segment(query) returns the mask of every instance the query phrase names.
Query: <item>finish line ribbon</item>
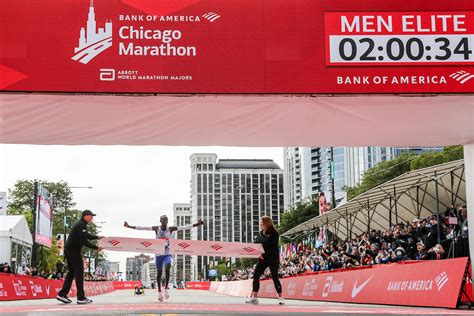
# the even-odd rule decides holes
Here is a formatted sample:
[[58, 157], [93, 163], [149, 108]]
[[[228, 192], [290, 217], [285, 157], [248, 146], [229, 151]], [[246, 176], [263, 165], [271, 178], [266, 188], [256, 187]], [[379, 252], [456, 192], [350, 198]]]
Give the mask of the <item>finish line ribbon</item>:
[[[264, 252], [261, 244], [256, 244], [232, 242], [207, 241], [199, 240], [189, 240], [169, 239], [170, 249], [170, 254], [175, 255], [179, 254], [184, 255], [214, 256], [223, 257], [254, 258], [260, 257]], [[106, 250], [149, 253], [159, 255], [164, 254], [167, 241], [166, 239], [149, 239], [120, 237], [109, 237], [99, 240], [99, 246]]]

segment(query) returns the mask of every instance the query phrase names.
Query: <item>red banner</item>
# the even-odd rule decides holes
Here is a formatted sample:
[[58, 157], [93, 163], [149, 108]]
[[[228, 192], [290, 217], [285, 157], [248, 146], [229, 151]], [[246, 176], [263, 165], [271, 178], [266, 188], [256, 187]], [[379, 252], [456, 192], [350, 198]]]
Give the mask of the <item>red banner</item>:
[[[9, 274], [4, 274], [0, 273], [0, 301], [5, 300], [43, 299], [48, 298], [55, 298], [62, 287], [63, 281], [61, 280], [50, 280], [41, 278]], [[114, 289], [112, 282], [85, 282], [84, 285], [86, 296], [94, 296], [112, 292]], [[71, 290], [68, 296], [75, 297], [77, 292], [74, 281]]]
[[359, 93], [474, 92], [474, 1], [429, 1], [369, 0], [361, 2], [350, 0], [296, 1], [254, 0], [213, 1], [209, 0], [160, 1], [132, 0], [96, 0], [91, 4], [85, 0], [65, 0], [60, 2], [47, 0], [4, 0], [0, 5], [0, 90], [11, 91], [199, 93]]
[[140, 281], [113, 281], [113, 286], [115, 290], [132, 289], [134, 289], [136, 285], [140, 285], [143, 283]]
[[211, 282], [193, 282], [189, 281], [191, 282], [186, 282], [186, 289], [191, 290], [209, 290], [210, 288]]
[[[328, 272], [281, 279], [284, 297], [288, 299], [298, 299], [322, 301], [399, 305], [455, 308], [457, 303], [468, 258], [457, 258], [437, 261], [426, 261], [413, 264], [398, 264], [375, 266], [371, 269], [361, 269], [338, 272]], [[212, 282], [211, 291], [225, 294], [231, 293], [250, 294], [249, 281], [238, 281], [236, 282]], [[259, 297], [277, 297], [272, 280], [263, 280], [260, 285]]]

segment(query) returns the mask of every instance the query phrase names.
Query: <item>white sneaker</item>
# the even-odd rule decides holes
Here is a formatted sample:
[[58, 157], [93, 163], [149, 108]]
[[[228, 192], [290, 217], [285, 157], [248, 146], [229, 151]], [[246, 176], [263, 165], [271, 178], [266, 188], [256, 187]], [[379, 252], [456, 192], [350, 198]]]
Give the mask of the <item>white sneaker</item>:
[[92, 300], [85, 298], [81, 299], [77, 299], [77, 304], [81, 305], [90, 304], [93, 302]]
[[278, 304], [281, 305], [285, 305], [285, 301], [284, 298], [280, 297], [278, 298], [279, 302]]
[[259, 303], [257, 298], [253, 297], [252, 297], [244, 303], [248, 304], [252, 304], [257, 305]]
[[169, 299], [170, 297], [168, 291], [168, 289], [165, 289], [164, 292], [164, 297], [165, 299]]
[[163, 296], [161, 292], [158, 292], [158, 300], [159, 302], [163, 302]]
[[56, 299], [66, 304], [68, 304], [72, 302], [69, 298], [66, 297], [68, 296], [65, 296], [57, 295]]

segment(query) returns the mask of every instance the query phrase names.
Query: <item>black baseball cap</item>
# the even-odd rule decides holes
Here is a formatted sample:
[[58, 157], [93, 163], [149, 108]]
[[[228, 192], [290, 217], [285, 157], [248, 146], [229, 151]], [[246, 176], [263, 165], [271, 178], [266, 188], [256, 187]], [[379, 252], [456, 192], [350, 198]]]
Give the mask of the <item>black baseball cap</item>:
[[82, 213], [82, 217], [89, 215], [95, 216], [97, 215], [92, 212], [93, 211], [88, 210], [84, 210]]

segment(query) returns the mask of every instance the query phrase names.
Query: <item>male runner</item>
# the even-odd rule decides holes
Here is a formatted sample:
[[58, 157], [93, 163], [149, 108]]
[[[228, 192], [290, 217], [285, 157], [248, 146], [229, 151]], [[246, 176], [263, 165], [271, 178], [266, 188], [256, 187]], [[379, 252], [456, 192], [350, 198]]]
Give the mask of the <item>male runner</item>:
[[156, 255], [155, 259], [157, 271], [158, 299], [161, 303], [163, 300], [163, 296], [161, 290], [161, 282], [163, 265], [165, 265], [165, 289], [164, 294], [166, 299], [170, 298], [169, 297], [168, 288], [169, 290], [170, 269], [172, 262], [172, 257], [169, 253], [169, 240], [173, 231], [188, 230], [198, 226], [203, 225], [203, 221], [200, 218], [197, 223], [179, 227], [173, 226], [168, 227], [168, 217], [165, 215], [161, 215], [160, 220], [161, 226], [144, 227], [140, 226], [135, 226], [129, 225], [125, 220], [124, 225], [125, 227], [138, 230], [151, 230], [155, 231], [156, 237], [158, 239], [167, 239], [164, 255]]

